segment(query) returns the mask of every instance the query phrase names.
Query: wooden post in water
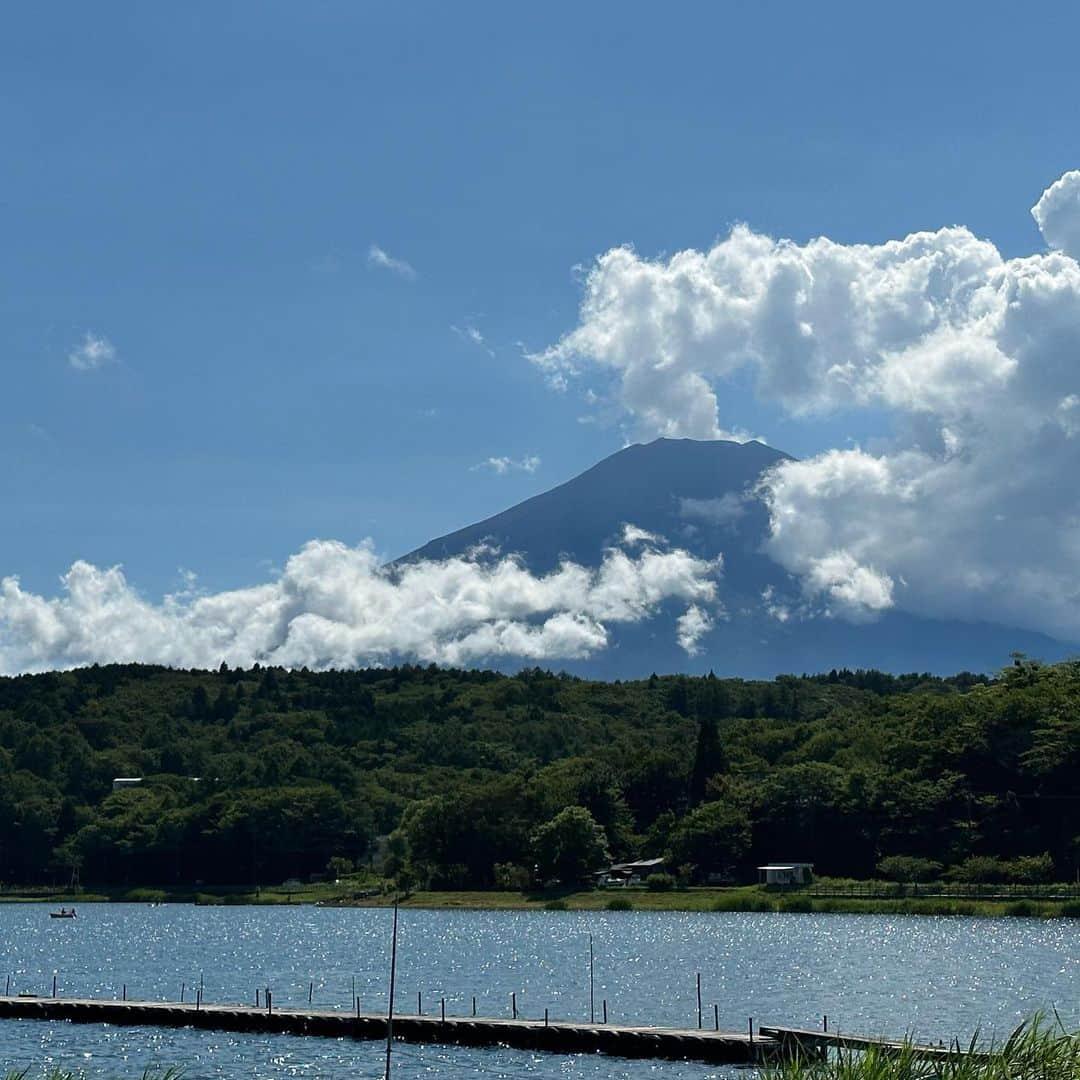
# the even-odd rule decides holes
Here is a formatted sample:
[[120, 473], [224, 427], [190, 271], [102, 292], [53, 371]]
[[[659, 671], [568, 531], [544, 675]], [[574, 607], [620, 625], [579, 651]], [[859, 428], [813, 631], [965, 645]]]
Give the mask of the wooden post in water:
[[389, 993], [388, 1001], [387, 1030], [385, 1057], [385, 1073], [384, 1080], [390, 1080], [393, 1012], [394, 1008], [394, 1000], [398, 914], [398, 898], [395, 894], [393, 921]]
[[259, 988], [256, 987], [255, 992], [255, 1006], [257, 1009], [260, 1008], [260, 993]]
[[590, 1017], [590, 1023], [595, 1023], [594, 988], [594, 959], [593, 936], [590, 932], [589, 939], [589, 995]]
[[604, 998], [602, 1003], [603, 1007], [603, 1022], [606, 1026], [608, 1020], [607, 1001]]
[[512, 992], [511, 996], [512, 1000], [512, 1018], [516, 1020], [517, 1018], [516, 992]]
[[714, 1030], [718, 1032], [719, 1030], [718, 1008], [718, 1004], [714, 1003]]
[[751, 1045], [753, 1045], [754, 1037], [754, 1024], [753, 1019], [751, 1016], [748, 1020], [749, 1041]]
[[422, 995], [421, 991], [417, 991], [417, 1016], [423, 1016], [422, 1007]]
[[313, 982], [309, 982], [309, 1006], [312, 1002], [313, 998]]
[[476, 1018], [477, 1012], [476, 998], [474, 995], [472, 998], [472, 1016]]
[[186, 982], [182, 982], [181, 988], [180, 1001], [182, 1003], [184, 1003], [186, 986]]
[[544, 1023], [545, 1027], [549, 1027], [549, 1012], [548, 1008], [545, 1008], [544, 1015]]
[[5, 996], [10, 996], [11, 977], [8, 973], [6, 980]]
[[351, 981], [351, 998], [355, 1006], [356, 997], [355, 980], [355, 975], [353, 975]]
[[122, 987], [122, 1000], [125, 1001], [127, 1000], [126, 991], [126, 982]]
[[443, 1023], [445, 1023], [446, 1017], [445, 997], [440, 999], [441, 1011], [441, 1019]]
[[828, 1019], [827, 1014], [823, 1016], [823, 1032], [828, 1033]]
[[701, 977], [700, 972], [696, 974], [697, 1019], [697, 1026], [699, 1030], [702, 1028], [702, 1008], [701, 985]]
[[52, 997], [56, 999], [57, 993], [57, 973], [58, 972], [54, 971], [52, 979]]
[[265, 997], [268, 1014], [272, 1014], [272, 991], [268, 986], [265, 990]]

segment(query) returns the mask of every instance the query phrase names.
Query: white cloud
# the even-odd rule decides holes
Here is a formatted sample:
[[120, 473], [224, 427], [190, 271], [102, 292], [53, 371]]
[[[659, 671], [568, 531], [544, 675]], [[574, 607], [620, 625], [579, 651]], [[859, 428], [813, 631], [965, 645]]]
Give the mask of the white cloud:
[[597, 569], [566, 563], [545, 576], [534, 576], [516, 559], [457, 558], [413, 563], [397, 568], [380, 567], [370, 543], [353, 548], [337, 542], [313, 541], [289, 559], [280, 577], [261, 586], [209, 595], [198, 595], [188, 586], [157, 604], [140, 596], [119, 567], [104, 569], [79, 561], [63, 578], [63, 595], [51, 599], [24, 590], [14, 576], [0, 580], [0, 672], [9, 673], [71, 667], [99, 662], [147, 662], [186, 667], [263, 664], [345, 668], [403, 658], [443, 664], [469, 664], [509, 655], [535, 661], [584, 658], [608, 645], [609, 624], [642, 622], [667, 602], [680, 601], [699, 611], [678, 633], [693, 646], [707, 617], [703, 608], [715, 602], [718, 564], [696, 558], [684, 551], [645, 551], [636, 557], [611, 548]]
[[764, 608], [767, 614], [781, 623], [789, 622], [793, 614], [790, 606], [777, 597], [775, 586], [769, 585], [761, 593]]
[[1080, 258], [1080, 169], [1066, 173], [1046, 190], [1032, 211], [1040, 230], [1050, 246], [1063, 251], [1075, 258]]
[[88, 371], [95, 370], [115, 362], [117, 358], [116, 350], [113, 344], [103, 336], [87, 330], [81, 343], [70, 350], [67, 357], [70, 366], [74, 369], [82, 371]]
[[403, 259], [397, 258], [392, 256], [378, 245], [372, 244], [369, 249], [368, 256], [369, 265], [388, 270], [404, 278], [412, 280], [418, 275], [412, 265]]
[[678, 643], [691, 657], [701, 653], [700, 639], [711, 630], [714, 624], [709, 614], [696, 605], [691, 605], [677, 620], [676, 626]]
[[739, 493], [729, 492], [720, 497], [704, 499], [684, 498], [679, 499], [679, 515], [686, 519], [703, 521], [713, 525], [726, 526], [733, 524], [745, 515], [748, 496]]
[[752, 373], [759, 396], [808, 421], [838, 409], [870, 409], [890, 419], [893, 435], [869, 448], [836, 449], [774, 468], [761, 490], [771, 512], [770, 554], [801, 580], [801, 608], [862, 620], [893, 606], [917, 613], [1010, 624], [1080, 641], [1080, 496], [1072, 480], [1080, 471], [1080, 192], [1080, 172], [1071, 172], [1049, 187], [1032, 211], [1052, 251], [1011, 259], [961, 226], [878, 244], [839, 244], [822, 237], [803, 244], [764, 236], [741, 224], [707, 251], [688, 251], [651, 261], [624, 247], [600, 255], [585, 279], [579, 325], [534, 360], [559, 379], [606, 373], [614, 396], [643, 433], [712, 438], [723, 434], [727, 380], [743, 370]]
[[627, 547], [641, 544], [656, 545], [664, 543], [663, 539], [655, 534], [629, 523], [624, 523], [621, 541], [622, 545]]
[[451, 325], [450, 330], [465, 343], [480, 348], [490, 356], [494, 356], [494, 352], [487, 343], [481, 331], [474, 325], [466, 322], [463, 326]]
[[477, 464], [470, 467], [470, 471], [488, 470], [500, 475], [504, 475], [512, 471], [521, 471], [531, 474], [536, 472], [542, 462], [539, 456], [532, 455], [516, 460], [506, 456], [492, 456]]

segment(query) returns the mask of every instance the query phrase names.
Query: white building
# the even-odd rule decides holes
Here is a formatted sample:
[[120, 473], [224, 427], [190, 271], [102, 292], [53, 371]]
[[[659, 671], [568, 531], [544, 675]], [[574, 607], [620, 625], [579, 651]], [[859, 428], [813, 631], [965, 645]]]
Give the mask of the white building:
[[758, 867], [759, 882], [767, 885], [799, 885], [809, 883], [813, 878], [813, 863], [777, 863], [764, 865]]

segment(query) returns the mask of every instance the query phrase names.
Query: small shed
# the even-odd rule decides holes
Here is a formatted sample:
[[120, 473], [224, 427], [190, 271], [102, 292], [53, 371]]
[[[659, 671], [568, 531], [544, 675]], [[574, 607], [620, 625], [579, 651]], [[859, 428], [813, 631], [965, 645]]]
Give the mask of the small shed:
[[665, 861], [662, 857], [645, 860], [614, 864], [610, 867], [595, 874], [599, 884], [603, 886], [615, 886], [638, 885], [643, 884], [647, 876], [652, 873], [663, 872]]
[[813, 864], [802, 862], [791, 862], [789, 863], [775, 863], [759, 866], [758, 871], [759, 882], [768, 885], [796, 885], [807, 884], [813, 880]]
[[143, 783], [143, 777], [118, 777], [113, 779], [112, 784], [112, 788], [113, 792], [127, 788], [136, 787]]

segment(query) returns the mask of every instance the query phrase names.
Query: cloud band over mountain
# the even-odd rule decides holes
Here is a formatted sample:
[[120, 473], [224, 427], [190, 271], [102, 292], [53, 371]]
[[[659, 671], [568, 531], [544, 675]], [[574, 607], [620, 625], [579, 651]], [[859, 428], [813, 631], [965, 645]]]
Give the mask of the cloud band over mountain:
[[0, 674], [115, 662], [146, 662], [183, 667], [265, 664], [318, 669], [354, 667], [404, 659], [460, 666], [510, 656], [539, 661], [585, 658], [608, 644], [608, 625], [643, 622], [669, 601], [687, 605], [678, 627], [678, 642], [690, 653], [711, 624], [706, 610], [715, 602], [720, 563], [649, 546], [632, 556], [618, 547], [609, 548], [597, 569], [566, 563], [550, 574], [534, 576], [516, 558], [454, 558], [382, 568], [370, 543], [351, 548], [339, 542], [312, 541], [290, 559], [277, 580], [255, 587], [209, 595], [176, 594], [156, 605], [140, 596], [117, 566], [106, 570], [78, 561], [64, 577], [64, 595], [50, 599], [24, 590], [14, 576], [0, 580]]
[[891, 430], [874, 448], [835, 449], [772, 469], [762, 488], [771, 513], [770, 554], [801, 581], [805, 614], [825, 612], [859, 620], [894, 606], [916, 614], [992, 621], [1080, 641], [1080, 505], [1075, 481], [1080, 465], [1080, 172], [1068, 172], [1047, 190], [1032, 211], [1050, 251], [1012, 260], [962, 226], [920, 233], [882, 244], [839, 244], [822, 237], [803, 245], [767, 237], [742, 224], [707, 251], [687, 251], [652, 261], [623, 246], [601, 254], [585, 280], [579, 325], [534, 360], [561, 382], [585, 372], [609, 376], [612, 396], [644, 433], [715, 439], [740, 420], [724, 410], [724, 385], [740, 371], [752, 371], [758, 395], [794, 416], [812, 418], [842, 409], [873, 410], [886, 416]]

